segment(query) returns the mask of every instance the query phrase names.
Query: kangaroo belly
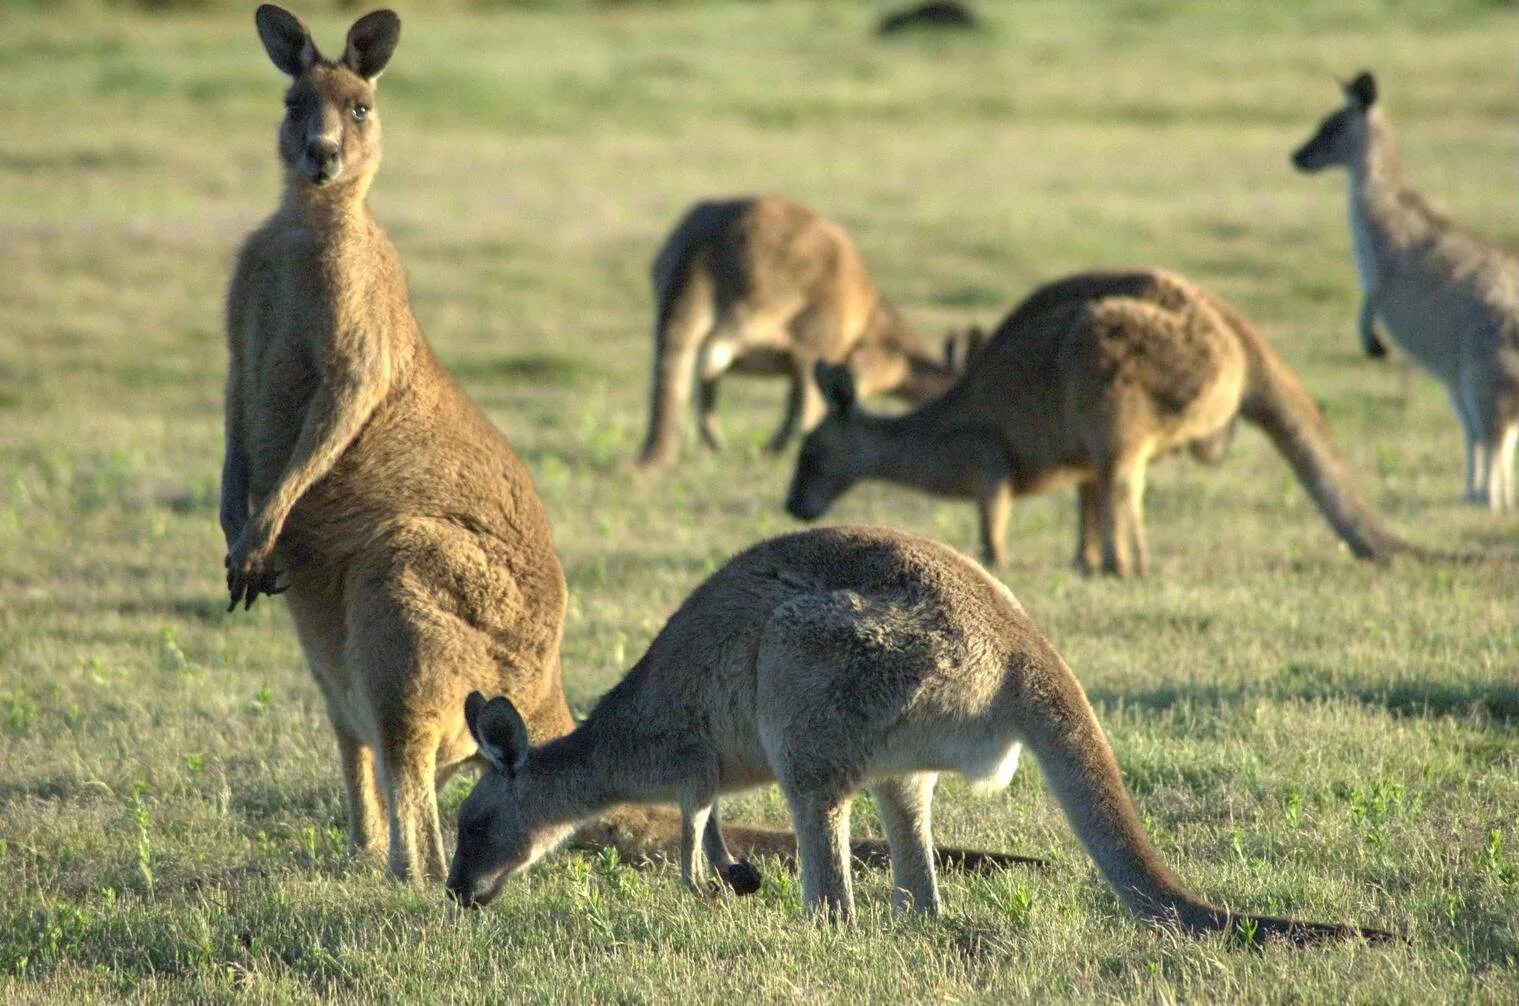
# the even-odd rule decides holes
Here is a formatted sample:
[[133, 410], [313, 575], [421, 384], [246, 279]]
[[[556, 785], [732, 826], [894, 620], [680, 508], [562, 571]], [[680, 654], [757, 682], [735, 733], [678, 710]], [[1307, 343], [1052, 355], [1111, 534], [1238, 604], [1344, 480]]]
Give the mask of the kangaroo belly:
[[1018, 766], [1022, 745], [1015, 741], [1007, 744], [998, 749], [995, 745], [965, 752], [968, 757], [960, 766], [960, 774], [979, 792], [992, 792], [1000, 790], [1008, 786]]
[[1374, 297], [1374, 310], [1397, 345], [1414, 361], [1442, 381], [1449, 383], [1457, 378], [1459, 349], [1462, 332], [1474, 322], [1475, 307], [1455, 292], [1440, 289], [1438, 285], [1413, 277], [1382, 280]]

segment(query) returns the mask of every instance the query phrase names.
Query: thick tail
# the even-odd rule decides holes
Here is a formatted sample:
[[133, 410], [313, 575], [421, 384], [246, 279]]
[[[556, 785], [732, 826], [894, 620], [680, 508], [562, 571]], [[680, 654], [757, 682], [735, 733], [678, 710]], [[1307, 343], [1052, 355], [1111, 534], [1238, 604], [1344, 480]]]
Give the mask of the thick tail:
[[1149, 842], [1108, 743], [1077, 680], [1052, 649], [1045, 659], [1051, 685], [1028, 695], [1030, 708], [1024, 737], [1079, 839], [1126, 907], [1144, 920], [1198, 934], [1223, 930], [1255, 943], [1280, 937], [1301, 944], [1334, 939], [1392, 939], [1392, 933], [1353, 926], [1238, 914], [1204, 901], [1184, 887]]
[[[673, 808], [625, 805], [578, 829], [572, 844], [581, 849], [616, 848], [621, 859], [634, 862], [659, 859], [676, 860], [680, 847], [680, 816]], [[775, 858], [794, 868], [797, 852], [796, 837], [790, 832], [723, 823], [723, 835], [731, 852], [741, 860], [762, 856]], [[1045, 859], [1006, 853], [955, 848], [936, 848], [936, 862], [943, 869], [962, 872], [987, 873], [1014, 867], [1044, 867], [1050, 865]], [[852, 842], [853, 857], [859, 864], [882, 869], [890, 864], [888, 845], [882, 840], [862, 839]]]
[[1416, 550], [1383, 526], [1357, 488], [1347, 466], [1335, 448], [1320, 410], [1295, 376], [1242, 316], [1214, 297], [1211, 302], [1238, 336], [1248, 361], [1248, 376], [1240, 414], [1260, 427], [1280, 451], [1329, 524], [1357, 558], [1384, 563], [1400, 552], [1413, 554]]

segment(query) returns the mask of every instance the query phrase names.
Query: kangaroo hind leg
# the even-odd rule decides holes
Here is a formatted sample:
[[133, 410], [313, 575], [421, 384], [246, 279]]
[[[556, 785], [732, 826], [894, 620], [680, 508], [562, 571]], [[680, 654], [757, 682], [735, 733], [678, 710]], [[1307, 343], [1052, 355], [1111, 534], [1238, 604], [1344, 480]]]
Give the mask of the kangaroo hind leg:
[[1103, 548], [1103, 538], [1099, 491], [1095, 481], [1089, 479], [1078, 484], [1078, 539], [1075, 565], [1084, 574], [1094, 574], [1098, 572], [1102, 562]]
[[1488, 505], [1495, 513], [1513, 510], [1516, 505], [1515, 464], [1516, 444], [1519, 444], [1519, 420], [1499, 431], [1490, 439], [1487, 454], [1488, 469], [1487, 473]]
[[341, 593], [330, 583], [312, 585], [304, 583], [289, 593], [288, 604], [304, 654], [326, 702], [328, 717], [334, 731], [343, 775], [349, 854], [358, 856], [383, 853], [385, 811], [381, 801], [374, 751], [356, 734], [347, 705], [347, 674], [344, 667], [346, 638]]
[[348, 626], [345, 659], [355, 695], [363, 697], [379, 741], [378, 774], [388, 807], [390, 837], [389, 866], [397, 878], [442, 881], [447, 871], [436, 795], [440, 750], [446, 739], [442, 732], [455, 721], [471, 682], [491, 681], [498, 676], [482, 635], [436, 608], [437, 597], [420, 595], [412, 578], [422, 571], [410, 564], [438, 558], [435, 554], [413, 552], [400, 545], [379, 549], [367, 569], [360, 565], [350, 576]]
[[1099, 514], [1103, 539], [1103, 571], [1121, 577], [1133, 574], [1143, 575], [1148, 570], [1149, 558], [1142, 511], [1147, 456], [1140, 452], [1108, 461], [1098, 465]]
[[649, 426], [638, 464], [645, 469], [660, 468], [673, 462], [679, 450], [684, 412], [688, 405], [702, 344], [710, 332], [714, 321], [711, 286], [702, 270], [696, 268], [688, 276], [679, 290], [666, 293], [656, 289], [656, 297], [665, 298], [655, 323]]
[[931, 802], [937, 776], [931, 772], [879, 780], [870, 786], [890, 845], [893, 878], [893, 911], [900, 914], [912, 912], [937, 916], [941, 909], [934, 866], [931, 821]]
[[849, 813], [852, 800], [849, 795], [835, 795], [782, 782], [781, 787], [790, 809], [797, 840], [805, 909], [813, 916], [824, 921], [846, 923], [852, 921], [854, 908], [849, 845]]

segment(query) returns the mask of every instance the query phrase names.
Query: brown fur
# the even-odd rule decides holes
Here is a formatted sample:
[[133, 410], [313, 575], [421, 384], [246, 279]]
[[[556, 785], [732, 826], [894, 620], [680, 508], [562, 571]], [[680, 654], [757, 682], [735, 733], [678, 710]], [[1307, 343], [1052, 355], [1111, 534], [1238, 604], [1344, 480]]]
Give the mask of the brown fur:
[[1008, 316], [956, 385], [940, 398], [901, 417], [868, 416], [856, 407], [848, 375], [834, 368], [818, 368], [831, 407], [828, 417], [805, 439], [787, 501], [788, 511], [802, 519], [814, 519], [860, 478], [883, 479], [946, 496], [972, 498], [980, 508], [983, 558], [990, 564], [1001, 560], [1003, 533], [1014, 496], [1078, 486], [1080, 525], [1077, 561], [1082, 568], [1124, 575], [1144, 572], [1148, 561], [1141, 511], [1147, 463], [1156, 456], [1184, 447], [1207, 461], [1220, 457], [1236, 415], [1260, 425], [1285, 456], [1332, 526], [1358, 557], [1381, 560], [1404, 546], [1377, 521], [1353, 485], [1313, 401], [1255, 330], [1226, 304], [1177, 275], [1154, 270], [1080, 273], [1038, 289]]
[[697, 203], [689, 209], [658, 252], [651, 274], [656, 311], [650, 426], [639, 464], [653, 469], [673, 462], [679, 449], [681, 418], [689, 402], [693, 379], [699, 383], [699, 429], [704, 442], [715, 450], [722, 443], [714, 415], [718, 380], [725, 371], [784, 376], [791, 382], [785, 419], [769, 443], [772, 451], [783, 449], [798, 428], [809, 430], [824, 412], [809, 374], [815, 361], [847, 362], [863, 394], [891, 393], [919, 403], [943, 391], [956, 375], [950, 364], [927, 353], [878, 291], [856, 247], [842, 228], [806, 207], [779, 195]]
[[1466, 500], [1501, 512], [1519, 505], [1519, 487], [1515, 483], [1515, 456], [1519, 438], [1519, 258], [1460, 228], [1431, 209], [1406, 180], [1390, 124], [1377, 101], [1377, 85], [1369, 73], [1363, 73], [1344, 86], [1346, 104], [1328, 116], [1292, 160], [1304, 172], [1342, 165], [1349, 175], [1349, 218], [1354, 258], [1363, 293], [1358, 325], [1363, 348], [1372, 357], [1386, 354], [1374, 326], [1379, 320], [1401, 350], [1444, 385], [1461, 423], [1465, 444]]
[[[574, 725], [562, 690], [559, 651], [566, 599], [564, 578], [545, 514], [528, 473], [505, 440], [439, 365], [415, 322], [397, 254], [364, 202], [381, 155], [373, 85], [345, 62], [323, 61], [298, 20], [268, 5], [257, 18], [275, 64], [293, 74], [293, 111], [279, 131], [287, 187], [279, 209], [245, 241], [236, 262], [227, 302], [229, 368], [221, 513], [233, 605], [284, 589], [305, 656], [326, 701], [343, 768], [352, 852], [386, 850], [396, 875], [442, 878], [445, 863], [434, 786], [477, 755], [461, 714], [463, 699], [474, 688], [509, 695], [522, 711], [535, 744], [567, 733]], [[679, 822], [667, 809], [627, 808], [587, 823], [579, 840], [590, 846], [613, 845], [629, 859], [668, 854], [678, 846]], [[728, 829], [746, 854], [794, 855], [794, 837], [764, 829]], [[331, 178], [308, 155], [311, 140], [337, 151], [341, 170]], [[349, 43], [378, 29], [399, 30], [386, 11], [357, 22]], [[988, 853], [972, 865], [1002, 865], [1018, 858]], [[865, 843], [859, 855], [880, 859], [881, 845]], [[370, 109], [362, 124], [353, 119], [355, 103]]]
[[[542, 746], [529, 745], [510, 701], [471, 697], [468, 722], [492, 764], [460, 809], [460, 839], [448, 887], [464, 905], [489, 901], [511, 874], [526, 867], [565, 836], [574, 823], [620, 801], [675, 801], [684, 809], [683, 878], [696, 891], [705, 892], [698, 843], [722, 793], [778, 781], [799, 838], [804, 902], [815, 913], [848, 920], [854, 907], [847, 851], [851, 800], [862, 786], [874, 793], [891, 849], [895, 910], [937, 913], [941, 908], [932, 860], [930, 806], [938, 773], [953, 771], [993, 789], [1008, 784], [1023, 743], [1034, 753], [1070, 824], [1124, 905], [1140, 917], [1194, 932], [1231, 931], [1305, 942], [1329, 938], [1387, 938], [1390, 934], [1355, 927], [1240, 915], [1198, 899], [1171, 873], [1147, 839], [1110, 747], [1076, 678], [1006, 587], [944, 545], [903, 533], [874, 528], [828, 528], [767, 540], [736, 557], [696, 589], [661, 631], [643, 657], [572, 735]], [[708, 844], [708, 859], [725, 872], [732, 863]]]

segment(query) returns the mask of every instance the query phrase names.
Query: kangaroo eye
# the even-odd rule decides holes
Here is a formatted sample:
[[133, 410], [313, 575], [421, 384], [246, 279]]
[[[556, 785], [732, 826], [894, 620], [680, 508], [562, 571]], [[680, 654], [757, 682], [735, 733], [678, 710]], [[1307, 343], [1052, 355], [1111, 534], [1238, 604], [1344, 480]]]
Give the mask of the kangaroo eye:
[[367, 117], [370, 110], [368, 106], [361, 104], [357, 104], [353, 106], [351, 113], [354, 120], [358, 122], [363, 122]]

